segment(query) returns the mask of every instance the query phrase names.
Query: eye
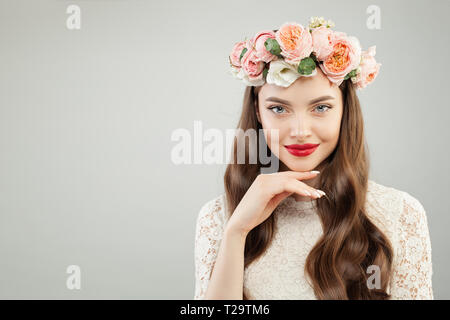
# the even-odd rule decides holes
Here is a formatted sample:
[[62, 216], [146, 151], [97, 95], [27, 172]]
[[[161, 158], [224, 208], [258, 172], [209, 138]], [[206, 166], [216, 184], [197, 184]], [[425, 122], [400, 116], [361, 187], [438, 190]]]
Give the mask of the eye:
[[280, 110], [280, 108], [283, 110], [285, 110], [284, 107], [277, 105], [275, 105], [267, 108], [270, 110], [271, 110], [275, 113], [277, 114], [281, 114], [281, 112], [278, 112], [272, 110]]
[[[318, 113], [324, 113], [330, 110], [331, 109], [333, 108], [327, 105], [323, 104], [321, 105], [319, 105], [315, 107], [315, 110], [322, 110]], [[328, 109], [326, 109], [320, 108], [318, 107], [324, 107]]]

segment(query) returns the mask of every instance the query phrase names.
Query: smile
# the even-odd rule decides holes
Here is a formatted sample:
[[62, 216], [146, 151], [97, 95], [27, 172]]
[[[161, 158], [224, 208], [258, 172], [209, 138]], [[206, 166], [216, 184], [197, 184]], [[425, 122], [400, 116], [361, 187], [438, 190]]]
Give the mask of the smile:
[[289, 145], [285, 146], [285, 147], [290, 154], [301, 157], [307, 156], [311, 154], [318, 148], [319, 144], [307, 144], [303, 145]]

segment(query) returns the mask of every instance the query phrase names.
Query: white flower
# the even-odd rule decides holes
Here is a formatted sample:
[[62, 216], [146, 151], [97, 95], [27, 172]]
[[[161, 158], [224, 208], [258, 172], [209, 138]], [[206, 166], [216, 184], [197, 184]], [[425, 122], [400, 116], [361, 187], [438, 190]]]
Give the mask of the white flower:
[[334, 22], [332, 20], [328, 20], [327, 23], [327, 27], [330, 27], [331, 28], [335, 26]]
[[310, 28], [314, 28], [319, 27], [321, 22], [320, 23], [320, 18], [315, 16], [310, 18], [310, 22], [309, 26]]
[[[266, 82], [270, 84], [274, 84], [279, 86], [286, 87], [290, 86], [297, 79], [302, 76], [296, 69], [294, 66], [282, 60], [277, 60], [270, 62], [270, 64], [266, 79]], [[314, 71], [309, 75], [302, 75], [307, 77], [316, 75], [317, 71], [315, 68]]]
[[310, 18], [309, 28], [311, 29], [321, 27], [319, 26], [333, 27], [335, 26], [333, 21], [331, 20], [325, 20], [324, 17], [317, 17], [315, 16]]
[[361, 68], [359, 65], [356, 69], [356, 75], [350, 78], [352, 82], [352, 83], [356, 83], [358, 80], [358, 76], [361, 72]]

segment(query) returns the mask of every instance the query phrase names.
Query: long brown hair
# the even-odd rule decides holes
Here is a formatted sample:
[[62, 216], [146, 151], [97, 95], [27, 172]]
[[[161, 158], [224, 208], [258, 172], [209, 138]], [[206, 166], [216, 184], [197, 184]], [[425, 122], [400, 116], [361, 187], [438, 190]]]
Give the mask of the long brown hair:
[[[368, 149], [364, 135], [364, 124], [359, 101], [353, 83], [348, 78], [339, 87], [343, 96], [343, 112], [339, 139], [336, 149], [321, 163], [318, 189], [323, 190], [327, 196], [317, 199], [317, 210], [323, 229], [323, 234], [312, 249], [307, 257], [304, 270], [299, 270], [309, 277], [317, 299], [390, 299], [387, 289], [391, 274], [393, 251], [389, 239], [370, 221], [365, 212], [366, 193], [368, 188], [369, 160], [367, 154]], [[259, 160], [253, 165], [249, 160], [249, 145], [245, 144], [245, 164], [238, 164], [236, 155], [238, 145], [235, 137], [231, 156], [233, 160], [228, 164], [224, 177], [224, 181], [228, 210], [228, 214], [232, 214], [248, 189], [264, 167]], [[245, 268], [264, 252], [272, 240], [274, 232], [274, 218], [271, 214], [269, 218], [249, 232], [246, 239], [244, 264]], [[237, 128], [244, 130], [253, 129], [258, 132], [262, 128], [257, 119], [256, 111], [258, 100], [253, 85], [245, 88], [242, 113]], [[367, 269], [371, 264], [380, 267], [380, 289], [369, 289], [367, 285]], [[269, 156], [272, 152], [265, 143], [265, 151]], [[257, 144], [254, 148], [260, 153]], [[244, 292], [243, 299], [247, 300]], [[249, 144], [253, 143], [250, 138]]]

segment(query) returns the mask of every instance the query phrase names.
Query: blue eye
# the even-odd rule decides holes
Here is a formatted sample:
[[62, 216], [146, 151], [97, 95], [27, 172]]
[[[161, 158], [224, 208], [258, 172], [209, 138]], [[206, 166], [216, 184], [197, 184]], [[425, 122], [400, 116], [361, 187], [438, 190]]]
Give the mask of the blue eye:
[[[317, 113], [324, 113], [332, 109], [332, 107], [324, 104], [323, 104], [315, 107], [315, 110], [321, 110]], [[283, 107], [279, 105], [275, 105], [267, 108], [277, 114], [282, 114], [283, 112], [282, 113], [281, 111], [285, 110], [284, 107]], [[278, 110], [279, 112], [272, 110]], [[323, 108], [324, 106], [326, 109]], [[320, 108], [321, 106], [322, 108]]]
[[[269, 107], [268, 109], [273, 110], [277, 108], [280, 108], [284, 110], [285, 109], [281, 106], [271, 106], [273, 107]], [[280, 112], [279, 112], [275, 112], [273, 113], [280, 114]]]
[[[316, 109], [320, 107], [326, 107], [327, 109], [325, 111], [321, 112], [318, 113], [324, 113], [331, 109], [331, 107], [327, 105], [321, 104], [323, 105], [320, 105], [316, 106], [315, 110]], [[320, 109], [323, 110], [325, 109]]]

